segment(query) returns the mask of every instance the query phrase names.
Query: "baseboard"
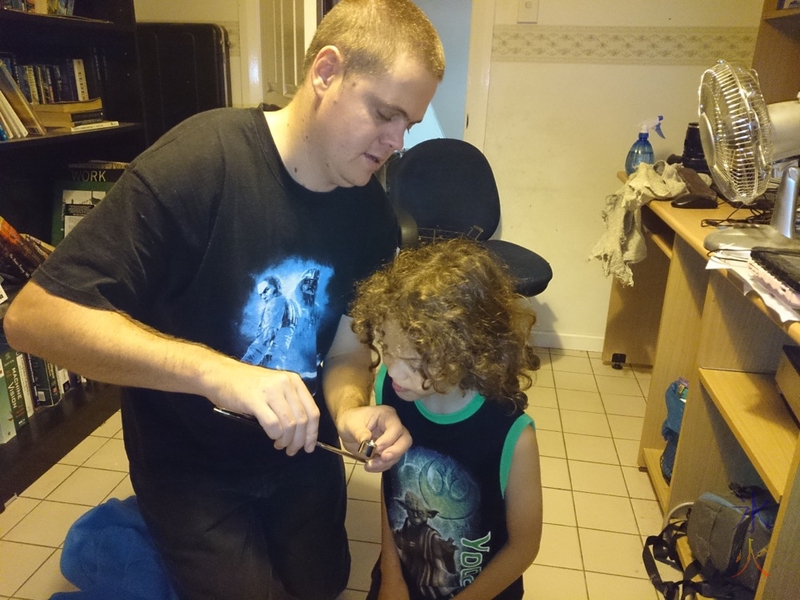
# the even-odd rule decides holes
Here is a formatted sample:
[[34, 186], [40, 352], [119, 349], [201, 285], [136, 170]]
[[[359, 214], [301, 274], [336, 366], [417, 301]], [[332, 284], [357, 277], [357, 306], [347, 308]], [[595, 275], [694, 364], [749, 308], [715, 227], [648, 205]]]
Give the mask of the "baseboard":
[[534, 344], [539, 347], [554, 348], [592, 352], [601, 352], [603, 348], [604, 337], [566, 334], [549, 331], [538, 331], [534, 330], [533, 335]]

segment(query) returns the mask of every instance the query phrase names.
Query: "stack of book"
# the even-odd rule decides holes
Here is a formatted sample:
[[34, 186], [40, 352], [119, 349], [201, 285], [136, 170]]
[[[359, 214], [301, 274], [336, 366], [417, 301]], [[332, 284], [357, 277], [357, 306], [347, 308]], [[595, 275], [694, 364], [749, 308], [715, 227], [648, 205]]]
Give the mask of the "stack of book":
[[2, 281], [0, 307], [0, 443], [4, 443], [13, 438], [21, 428], [27, 425], [29, 419], [38, 408], [57, 405], [67, 391], [82, 382], [81, 378], [41, 358], [17, 351], [10, 347], [2, 334], [2, 318], [9, 303], [4, 287], [11, 291], [11, 295], [25, 283], [53, 250], [52, 246], [25, 234], [21, 234], [4, 218], [0, 217], [0, 277]]
[[32, 108], [8, 69], [4, 61], [0, 61], [0, 140], [4, 140], [26, 137], [31, 134], [38, 135], [44, 135], [46, 131], [33, 112]]
[[42, 125], [49, 129], [67, 130], [72, 131], [97, 128], [102, 126], [106, 127], [118, 125], [118, 122], [106, 121], [101, 98], [90, 99], [90, 100], [70, 102], [57, 102], [46, 104], [33, 104], [33, 111]]
[[120, 122], [106, 119], [101, 97], [90, 98], [83, 59], [77, 58], [66, 59], [59, 64], [21, 64], [13, 53], [0, 53], [0, 141], [36, 135], [45, 135], [48, 129], [55, 133], [74, 132], [118, 126]]

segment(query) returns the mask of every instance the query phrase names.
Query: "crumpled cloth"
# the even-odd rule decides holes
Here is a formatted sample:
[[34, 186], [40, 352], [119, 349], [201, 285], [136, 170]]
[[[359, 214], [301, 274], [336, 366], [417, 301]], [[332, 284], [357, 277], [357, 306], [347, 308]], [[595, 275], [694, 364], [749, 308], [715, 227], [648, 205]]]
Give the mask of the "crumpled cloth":
[[139, 512], [135, 495], [123, 500], [111, 499], [91, 509], [73, 523], [66, 537], [60, 564], [63, 575], [81, 591], [61, 592], [52, 595], [50, 600], [178, 600], [163, 568], [155, 546]]
[[646, 256], [646, 248], [641, 219], [641, 207], [654, 199], [668, 199], [678, 197], [686, 192], [686, 185], [679, 175], [676, 166], [668, 164], [664, 161], [658, 161], [654, 164], [640, 163], [624, 185], [615, 193], [607, 196], [605, 206], [601, 214], [606, 226], [606, 231], [591, 251], [590, 259], [599, 259], [603, 264], [605, 276], [612, 274], [625, 286], [633, 286], [633, 275], [629, 265], [642, 261]]

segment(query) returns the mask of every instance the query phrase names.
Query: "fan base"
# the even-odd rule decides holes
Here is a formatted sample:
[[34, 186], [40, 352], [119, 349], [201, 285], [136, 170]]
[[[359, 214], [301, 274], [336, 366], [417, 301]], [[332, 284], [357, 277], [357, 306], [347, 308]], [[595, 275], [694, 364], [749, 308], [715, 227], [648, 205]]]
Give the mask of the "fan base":
[[723, 228], [708, 234], [704, 240], [704, 247], [711, 252], [722, 250], [749, 250], [757, 246], [762, 247], [800, 250], [800, 240], [784, 236], [772, 225], [752, 225], [746, 225]]

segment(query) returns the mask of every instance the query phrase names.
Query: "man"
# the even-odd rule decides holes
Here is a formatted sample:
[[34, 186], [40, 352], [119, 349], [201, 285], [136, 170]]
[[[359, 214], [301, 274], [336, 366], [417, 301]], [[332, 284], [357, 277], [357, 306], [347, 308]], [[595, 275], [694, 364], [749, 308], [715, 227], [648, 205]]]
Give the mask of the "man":
[[[374, 174], [403, 141], [404, 131], [422, 119], [444, 71], [442, 44], [431, 24], [409, 0], [343, 0], [323, 20], [306, 55], [304, 80], [290, 103], [282, 110], [222, 109], [200, 114], [179, 125], [134, 161], [105, 199], [69, 235], [12, 304], [4, 320], [8, 342], [19, 350], [39, 355], [92, 379], [127, 386], [122, 408], [125, 443], [138, 504], [180, 598], [238, 599], [292, 597], [315, 599], [335, 598], [346, 585], [350, 563], [343, 517], [346, 501], [342, 462], [336, 455], [314, 449], [316, 439], [336, 444], [337, 433], [351, 451], [364, 439], [376, 439], [378, 455], [366, 469], [381, 472], [399, 460], [412, 441], [392, 410], [368, 405], [370, 357], [351, 332], [345, 313], [356, 282], [393, 256], [397, 240], [397, 223]], [[316, 350], [286, 363], [286, 371], [267, 369], [235, 359], [246, 354], [263, 307], [256, 284], [274, 274], [288, 287], [310, 269], [318, 270], [315, 299], [319, 312], [315, 335]], [[256, 417], [263, 432], [216, 413], [213, 406]]]

